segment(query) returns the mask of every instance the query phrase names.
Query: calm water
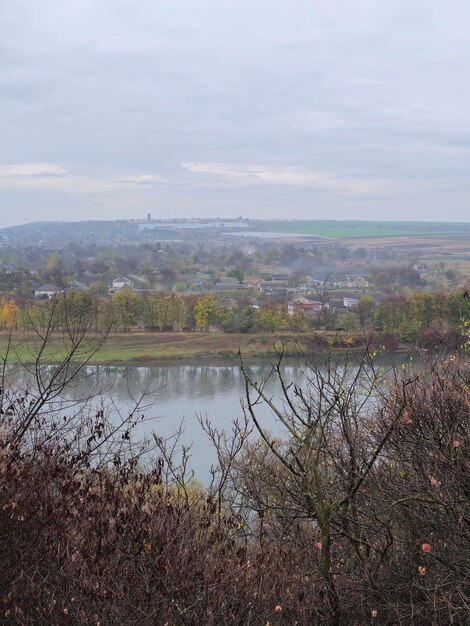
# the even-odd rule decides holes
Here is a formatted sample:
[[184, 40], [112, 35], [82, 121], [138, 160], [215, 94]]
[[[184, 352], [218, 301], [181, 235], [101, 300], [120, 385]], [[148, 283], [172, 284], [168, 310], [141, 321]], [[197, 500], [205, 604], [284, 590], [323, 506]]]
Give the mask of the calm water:
[[[207, 417], [218, 428], [230, 429], [233, 419], [243, 419], [242, 400], [244, 396], [244, 381], [238, 364], [233, 362], [222, 364], [169, 364], [151, 367], [88, 367], [73, 388], [69, 388], [63, 396], [68, 400], [91, 397], [89, 405], [93, 410], [103, 403], [111, 411], [119, 410], [123, 415], [131, 411], [137, 401], [142, 398], [139, 414], [144, 414], [146, 418], [136, 431], [137, 437], [153, 431], [163, 437], [170, 437], [184, 421], [183, 443], [192, 445], [191, 466], [202, 480], [207, 478], [209, 469], [215, 457], [208, 443], [208, 439], [197, 420], [197, 416]], [[304, 386], [305, 380], [297, 363], [293, 360], [286, 359], [281, 370], [286, 381]], [[247, 368], [253, 380], [259, 382], [269, 375], [271, 368], [269, 362], [265, 360], [247, 363]], [[270, 411], [266, 406], [260, 405], [258, 412], [267, 428], [273, 431], [277, 428]], [[280, 384], [272, 377], [267, 380], [266, 389], [274, 399], [280, 397]], [[381, 357], [380, 366], [389, 368], [393, 361], [391, 356]], [[12, 373], [17, 385], [24, 387], [28, 384], [24, 376], [19, 377]]]

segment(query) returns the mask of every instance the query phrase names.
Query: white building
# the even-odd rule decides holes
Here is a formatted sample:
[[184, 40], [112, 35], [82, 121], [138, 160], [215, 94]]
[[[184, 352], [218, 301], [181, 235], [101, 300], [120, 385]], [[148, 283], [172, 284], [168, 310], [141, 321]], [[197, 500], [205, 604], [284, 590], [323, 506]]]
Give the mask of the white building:
[[343, 300], [343, 306], [348, 309], [354, 309], [358, 307], [359, 303], [359, 299], [355, 298], [348, 297], [344, 297]]
[[134, 286], [134, 282], [131, 280], [125, 277], [119, 276], [112, 281], [110, 289], [110, 292], [113, 292], [128, 288], [132, 289]]
[[58, 287], [49, 284], [45, 284], [34, 289], [33, 292], [34, 297], [39, 299], [41, 298], [46, 299], [51, 299], [56, 295], [62, 293], [62, 290]]

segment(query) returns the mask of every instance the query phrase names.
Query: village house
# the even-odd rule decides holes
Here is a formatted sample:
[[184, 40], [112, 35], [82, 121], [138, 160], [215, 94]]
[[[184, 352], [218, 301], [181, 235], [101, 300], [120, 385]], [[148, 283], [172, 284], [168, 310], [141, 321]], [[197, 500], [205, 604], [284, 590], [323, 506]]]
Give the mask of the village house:
[[70, 291], [81, 292], [85, 292], [89, 290], [88, 286], [81, 282], [77, 280], [71, 280], [67, 285], [67, 290]]
[[279, 272], [281, 273], [273, 273], [272, 276], [272, 280], [277, 281], [286, 281], [286, 283], [289, 279], [289, 274], [284, 272]]
[[113, 280], [109, 289], [110, 293], [113, 293], [117, 291], [121, 291], [125, 289], [133, 289], [134, 285], [133, 281], [123, 276], [119, 276]]
[[261, 281], [258, 287], [261, 292], [271, 294], [286, 294], [288, 287], [288, 281], [280, 281], [272, 280], [270, 281]]
[[347, 288], [352, 289], [354, 288], [359, 289], [363, 289], [369, 287], [369, 283], [367, 279], [361, 276], [356, 277], [344, 276], [339, 277], [334, 277], [327, 281], [327, 287], [333, 289], [338, 289]]
[[351, 288], [352, 286], [352, 281], [347, 277], [333, 277], [324, 282], [328, 289], [332, 289]]
[[231, 277], [222, 277], [220, 281], [214, 284], [213, 289], [217, 293], [224, 292], [242, 291], [250, 289], [254, 287], [250, 284], [244, 283], [240, 283], [237, 278]]
[[343, 297], [343, 306], [347, 309], [355, 309], [358, 307], [359, 303], [359, 299], [350, 297]]
[[219, 292], [231, 292], [237, 290], [239, 284], [239, 280], [235, 277], [222, 277], [219, 282], [214, 284], [214, 291]]
[[38, 287], [33, 290], [33, 296], [38, 299], [50, 299], [59, 294], [64, 292], [59, 287], [49, 284], [45, 284]]
[[367, 279], [361, 276], [355, 277], [352, 282], [353, 286], [354, 287], [360, 289], [364, 289], [369, 287], [369, 283]]
[[324, 286], [325, 282], [324, 280], [316, 279], [308, 276], [304, 284], [307, 288], [313, 289], [316, 288], [320, 289]]
[[288, 304], [287, 312], [290, 316], [294, 315], [295, 311], [301, 309], [306, 315], [310, 314], [314, 314], [319, 312], [323, 310], [328, 310], [330, 306], [327, 302], [309, 300], [305, 298], [297, 298]]

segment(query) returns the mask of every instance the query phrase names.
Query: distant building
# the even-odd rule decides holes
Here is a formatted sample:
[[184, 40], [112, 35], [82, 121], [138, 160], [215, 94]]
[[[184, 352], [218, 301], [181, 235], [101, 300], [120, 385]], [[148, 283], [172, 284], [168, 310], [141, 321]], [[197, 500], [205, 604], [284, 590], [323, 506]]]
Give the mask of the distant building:
[[287, 273], [273, 273], [272, 276], [272, 280], [277, 281], [286, 281], [286, 283], [289, 279], [289, 274]]
[[134, 281], [122, 276], [120, 276], [112, 281], [110, 288], [110, 292], [113, 293], [116, 291], [120, 291], [127, 288], [133, 289], [134, 285]]
[[345, 289], [343, 288], [352, 289], [363, 289], [368, 287], [369, 283], [366, 278], [360, 276], [356, 277], [344, 276], [334, 277], [327, 281], [326, 286], [331, 289]]
[[314, 314], [319, 312], [323, 310], [328, 310], [330, 307], [329, 303], [320, 301], [315, 301], [309, 300], [305, 298], [296, 298], [295, 300], [288, 304], [288, 315], [293, 316], [296, 310], [296, 309], [300, 309], [306, 314]]
[[259, 286], [260, 291], [264, 293], [277, 294], [283, 294], [287, 292], [288, 286], [288, 281], [280, 281], [272, 280], [270, 281], [260, 281]]
[[297, 287], [297, 291], [301, 292], [314, 291], [319, 291], [323, 289], [325, 285], [323, 280], [315, 279], [309, 276], [307, 276], [304, 282]]
[[44, 284], [34, 289], [33, 292], [34, 297], [38, 299], [50, 299], [59, 294], [63, 293], [63, 290], [56, 286], [49, 284]]
[[369, 287], [369, 283], [367, 279], [361, 276], [354, 278], [352, 282], [354, 287], [360, 289], [367, 288]]
[[246, 290], [252, 288], [252, 286], [245, 283], [240, 283], [238, 279], [234, 277], [222, 277], [220, 281], [214, 284], [213, 289], [216, 292], [226, 292], [241, 291]]
[[235, 277], [222, 277], [219, 282], [215, 283], [214, 287], [214, 291], [219, 292], [228, 292], [237, 290], [239, 284], [239, 280]]
[[81, 282], [77, 280], [71, 280], [67, 285], [67, 290], [72, 291], [81, 292], [85, 292], [89, 290], [88, 286]]
[[343, 300], [343, 306], [349, 310], [350, 309], [354, 309], [358, 307], [359, 303], [359, 299], [355, 298], [348, 297], [344, 297]]

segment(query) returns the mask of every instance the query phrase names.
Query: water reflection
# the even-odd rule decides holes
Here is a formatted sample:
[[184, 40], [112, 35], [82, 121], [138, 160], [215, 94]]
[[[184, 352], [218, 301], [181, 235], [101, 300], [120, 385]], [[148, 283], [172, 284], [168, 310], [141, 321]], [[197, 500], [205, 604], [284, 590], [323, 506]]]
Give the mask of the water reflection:
[[[123, 415], [130, 411], [139, 399], [143, 399], [140, 411], [145, 414], [146, 420], [139, 425], [135, 435], [142, 436], [153, 431], [164, 437], [171, 436], [183, 420], [185, 425], [184, 444], [193, 443], [191, 464], [197, 475], [205, 479], [215, 458], [196, 416], [207, 416], [215, 426], [229, 428], [233, 419], [244, 417], [240, 401], [244, 396], [244, 381], [238, 363], [231, 362], [205, 365], [194, 363], [184, 365], [172, 364], [154, 367], [99, 367], [87, 366], [77, 381], [64, 392], [63, 397], [68, 403], [89, 397], [89, 411], [105, 405], [110, 411], [118, 409]], [[302, 386], [305, 382], [301, 369], [295, 361], [286, 359], [281, 370], [285, 380]], [[271, 370], [271, 364], [265, 360], [247, 364], [247, 369], [252, 379], [259, 382], [268, 377]], [[9, 375], [17, 387], [35, 386], [34, 377], [11, 367]], [[258, 414], [268, 429], [272, 430], [277, 427], [267, 406], [260, 405]], [[272, 375], [266, 383], [267, 393], [275, 398], [280, 396], [280, 384]], [[387, 368], [391, 365], [391, 357], [382, 357], [380, 365]]]

